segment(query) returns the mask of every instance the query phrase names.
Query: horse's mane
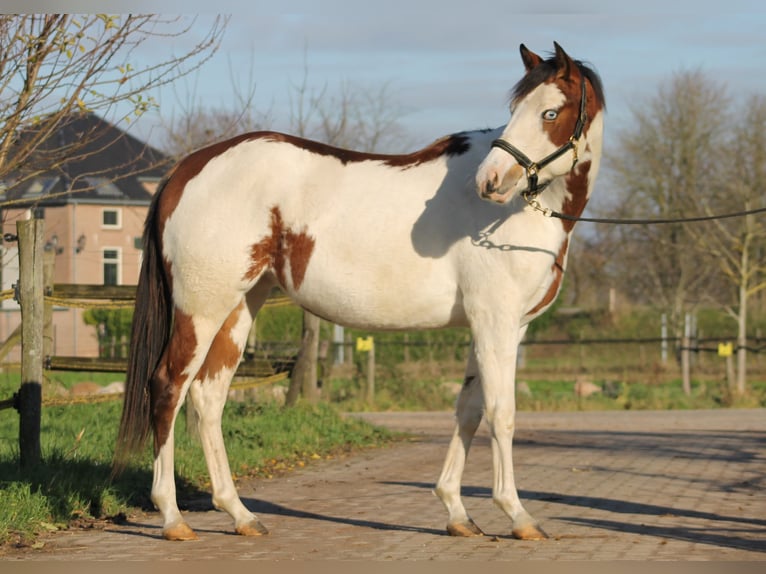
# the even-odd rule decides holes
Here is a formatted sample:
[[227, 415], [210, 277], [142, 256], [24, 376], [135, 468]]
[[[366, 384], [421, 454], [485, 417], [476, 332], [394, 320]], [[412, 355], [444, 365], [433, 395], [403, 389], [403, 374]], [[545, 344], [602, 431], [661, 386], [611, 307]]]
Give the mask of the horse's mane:
[[[513, 88], [511, 92], [510, 101], [515, 102], [525, 97], [539, 85], [555, 77], [558, 70], [555, 56], [545, 60], [535, 67], [518, 82]], [[573, 60], [582, 75], [589, 81], [602, 108], [606, 110], [606, 105], [603, 87], [600, 77], [593, 69], [583, 62], [579, 60]]]

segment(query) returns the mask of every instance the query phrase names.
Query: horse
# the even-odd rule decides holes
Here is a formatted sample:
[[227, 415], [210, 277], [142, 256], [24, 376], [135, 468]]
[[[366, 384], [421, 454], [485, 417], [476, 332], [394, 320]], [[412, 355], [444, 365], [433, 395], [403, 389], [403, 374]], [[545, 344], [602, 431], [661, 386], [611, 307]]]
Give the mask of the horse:
[[[187, 394], [199, 416], [199, 435], [210, 476], [213, 505], [231, 515], [236, 533], [256, 537], [269, 531], [240, 500], [230, 471], [220, 424], [228, 389], [242, 355], [253, 319], [273, 288], [280, 288], [297, 305], [331, 322], [371, 330], [414, 330], [460, 326], [470, 328], [472, 341], [461, 391], [456, 401], [456, 426], [434, 491], [448, 512], [447, 532], [457, 537], [484, 534], [464, 508], [460, 495], [461, 477], [474, 433], [484, 416], [490, 429], [493, 464], [493, 500], [509, 517], [514, 538], [541, 539], [548, 535], [522, 505], [515, 486], [512, 455], [515, 409], [515, 369], [518, 346], [530, 321], [545, 311], [557, 297], [565, 270], [572, 230], [593, 189], [600, 162], [605, 102], [601, 80], [591, 66], [572, 58], [557, 44], [546, 59], [520, 45], [525, 72], [510, 94], [510, 122], [499, 128], [455, 133], [411, 154], [393, 155], [362, 153], [271, 131], [247, 133], [193, 152], [175, 165], [161, 183], [148, 211], [143, 237], [144, 255], [137, 288], [123, 407], [115, 452], [115, 469], [120, 467], [153, 436], [154, 454], [151, 499], [163, 516], [163, 538], [181, 541], [198, 537], [179, 512], [174, 485], [174, 423]], [[541, 216], [548, 209], [569, 215], [568, 220]]]

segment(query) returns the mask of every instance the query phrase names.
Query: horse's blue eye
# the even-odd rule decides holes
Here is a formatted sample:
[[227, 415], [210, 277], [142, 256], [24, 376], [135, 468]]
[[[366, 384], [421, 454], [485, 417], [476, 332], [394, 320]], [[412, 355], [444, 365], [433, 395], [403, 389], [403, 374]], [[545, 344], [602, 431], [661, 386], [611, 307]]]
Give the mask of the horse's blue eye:
[[543, 112], [542, 116], [544, 120], [550, 121], [554, 120], [558, 117], [558, 113], [557, 111], [552, 109], [548, 109]]

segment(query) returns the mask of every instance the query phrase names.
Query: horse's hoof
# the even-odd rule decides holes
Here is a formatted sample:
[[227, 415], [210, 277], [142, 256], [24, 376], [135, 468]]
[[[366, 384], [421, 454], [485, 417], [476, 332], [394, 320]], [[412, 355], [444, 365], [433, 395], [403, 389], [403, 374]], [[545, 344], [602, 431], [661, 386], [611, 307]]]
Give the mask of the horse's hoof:
[[514, 528], [512, 531], [512, 536], [517, 539], [524, 540], [543, 540], [548, 538], [548, 535], [539, 527], [533, 524], [528, 524], [518, 528]]
[[168, 540], [181, 541], [198, 540], [198, 536], [196, 534], [184, 521], [171, 527], [163, 528], [163, 537]]
[[253, 520], [253, 521], [235, 528], [236, 533], [240, 535], [247, 536], [261, 536], [269, 534], [268, 530], [261, 522], [257, 520]]
[[466, 522], [458, 523], [451, 523], [447, 525], [447, 531], [450, 536], [467, 537], [483, 536], [484, 532], [478, 527], [472, 519], [468, 519]]

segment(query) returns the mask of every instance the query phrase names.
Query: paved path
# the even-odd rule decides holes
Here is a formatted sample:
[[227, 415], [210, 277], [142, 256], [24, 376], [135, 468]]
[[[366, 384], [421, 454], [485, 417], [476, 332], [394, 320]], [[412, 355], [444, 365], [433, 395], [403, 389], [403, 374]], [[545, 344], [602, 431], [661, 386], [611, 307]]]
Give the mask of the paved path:
[[514, 454], [520, 493], [528, 508], [552, 538], [534, 543], [509, 538], [509, 522], [491, 501], [491, 458], [486, 428], [483, 424], [472, 449], [463, 485], [467, 510], [488, 535], [478, 538], [458, 539], [445, 536], [446, 515], [439, 501], [431, 493], [451, 431], [452, 418], [449, 413], [374, 413], [359, 415], [375, 423], [414, 433], [417, 438], [407, 443], [316, 464], [278, 479], [249, 481], [239, 487], [245, 501], [271, 530], [271, 535], [255, 539], [233, 536], [228, 516], [213, 510], [188, 512], [188, 521], [201, 537], [197, 542], [173, 543], [160, 539], [160, 519], [156, 512], [134, 517], [125, 525], [109, 525], [102, 530], [60, 532], [44, 538], [44, 548], [0, 557], [4, 560], [96, 561], [245, 559], [252, 560], [628, 560], [766, 560], [766, 410], [740, 410], [639, 412], [519, 413]]

